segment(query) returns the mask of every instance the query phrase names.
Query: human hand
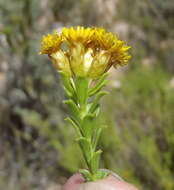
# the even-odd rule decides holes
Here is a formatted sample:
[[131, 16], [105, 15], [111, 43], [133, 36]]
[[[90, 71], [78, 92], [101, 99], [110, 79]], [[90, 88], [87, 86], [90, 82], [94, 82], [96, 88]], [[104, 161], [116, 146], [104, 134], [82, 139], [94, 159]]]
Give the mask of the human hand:
[[104, 179], [96, 181], [97, 182], [89, 182], [85, 183], [85, 181], [82, 175], [78, 173], [76, 174], [75, 174], [71, 177], [69, 179], [63, 187], [62, 190], [138, 190], [137, 188], [130, 184], [124, 181], [119, 179], [116, 177], [112, 175], [110, 175]]

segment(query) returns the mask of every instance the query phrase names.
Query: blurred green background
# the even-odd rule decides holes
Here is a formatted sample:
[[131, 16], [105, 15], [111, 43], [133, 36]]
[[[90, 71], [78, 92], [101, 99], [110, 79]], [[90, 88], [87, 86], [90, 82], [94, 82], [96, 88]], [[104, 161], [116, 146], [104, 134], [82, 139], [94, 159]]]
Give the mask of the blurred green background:
[[79, 148], [75, 141], [75, 135], [73, 130], [64, 120], [67, 114], [67, 107], [61, 102], [65, 97], [58, 76], [47, 57], [38, 55], [41, 36], [56, 28], [60, 29], [64, 26], [74, 26], [78, 25], [91, 26], [101, 26], [118, 35], [122, 40], [126, 40], [132, 47], [131, 52], [133, 57], [127, 67], [111, 71], [108, 89], [110, 93], [102, 102], [101, 125], [105, 126], [99, 146], [103, 149], [102, 160], [102, 167], [113, 170], [129, 182], [133, 183], [143, 190], [174, 190], [174, 59], [174, 0], [71, 0], [0, 0], [0, 121], [0, 190], [58, 190], [60, 184], [64, 183], [69, 176], [79, 168], [85, 167]]

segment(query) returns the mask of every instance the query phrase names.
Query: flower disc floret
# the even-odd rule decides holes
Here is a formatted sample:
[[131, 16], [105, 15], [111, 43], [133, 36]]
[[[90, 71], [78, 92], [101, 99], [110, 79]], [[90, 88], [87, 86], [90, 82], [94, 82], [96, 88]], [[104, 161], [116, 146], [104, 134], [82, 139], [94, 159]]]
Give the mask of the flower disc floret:
[[78, 26], [77, 28], [72, 27], [68, 28], [63, 28], [62, 31], [62, 36], [67, 43], [71, 45], [76, 45], [77, 43], [84, 44], [82, 45], [86, 46], [91, 42], [92, 38], [92, 37], [94, 34], [94, 29], [92, 28], [86, 28]]

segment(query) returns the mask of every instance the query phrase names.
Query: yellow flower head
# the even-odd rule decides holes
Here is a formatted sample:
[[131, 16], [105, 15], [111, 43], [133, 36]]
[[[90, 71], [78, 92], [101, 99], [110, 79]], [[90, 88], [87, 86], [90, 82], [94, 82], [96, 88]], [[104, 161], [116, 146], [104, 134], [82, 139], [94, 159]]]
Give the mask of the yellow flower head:
[[128, 49], [130, 49], [130, 46], [127, 46], [124, 41], [119, 40], [117, 37], [110, 32], [106, 32], [103, 28], [95, 28], [95, 35], [93, 36], [94, 40], [93, 38], [94, 49], [95, 48], [99, 50], [103, 50], [108, 54], [110, 55], [110, 60], [108, 66], [109, 67], [113, 65], [115, 66], [119, 65], [121, 66], [127, 63], [128, 61], [131, 57], [128, 53]]
[[[47, 35], [42, 38], [41, 49], [41, 54], [48, 54], [54, 63], [57, 69], [63, 71], [66, 75], [71, 76], [76, 76], [85, 77], [96, 78], [100, 76], [105, 72], [107, 72], [112, 65], [115, 67], [118, 65], [122, 66], [126, 64], [131, 57], [128, 53], [129, 46], [126, 45], [124, 41], [119, 40], [116, 36], [109, 32], [107, 32], [102, 28], [86, 28], [78, 26], [78, 27], [63, 28], [62, 32], [60, 35], [56, 32]], [[66, 48], [62, 48], [64, 44], [66, 44]], [[61, 57], [58, 56], [61, 55]]]
[[50, 54], [54, 53], [60, 49], [60, 46], [62, 42], [62, 36], [59, 36], [58, 32], [56, 31], [55, 30], [53, 34], [48, 34], [44, 36], [43, 36], [41, 44], [41, 49], [40, 54], [46, 54], [50, 55]]
[[92, 39], [92, 37], [94, 34], [94, 29], [92, 28], [86, 28], [78, 26], [77, 28], [72, 27], [70, 28], [63, 28], [62, 31], [62, 35], [64, 39], [67, 43], [71, 45], [76, 45], [74, 44], [80, 43], [84, 45], [86, 45], [90, 43]]

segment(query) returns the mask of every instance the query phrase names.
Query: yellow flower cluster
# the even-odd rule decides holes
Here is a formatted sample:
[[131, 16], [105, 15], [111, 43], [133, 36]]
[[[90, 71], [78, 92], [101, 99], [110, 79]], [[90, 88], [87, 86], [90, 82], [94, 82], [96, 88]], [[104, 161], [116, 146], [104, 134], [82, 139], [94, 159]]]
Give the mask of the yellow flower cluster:
[[126, 64], [131, 57], [128, 53], [129, 46], [126, 45], [124, 41], [119, 40], [116, 36], [109, 32], [107, 32], [102, 28], [86, 28], [78, 26], [79, 27], [63, 28], [61, 35], [56, 32], [43, 36], [41, 44], [41, 50], [40, 54], [48, 54], [57, 69], [62, 72], [68, 76], [76, 76], [83, 77], [96, 78], [102, 75], [103, 73], [108, 71], [111, 66], [115, 67], [118, 65], [122, 66]]
[[62, 37], [58, 35], [58, 32], [56, 31], [55, 30], [53, 34], [49, 34], [45, 36], [43, 36], [41, 44], [41, 50], [40, 54], [46, 54], [50, 55], [55, 52], [59, 50], [60, 48], [61, 42], [62, 44]]

